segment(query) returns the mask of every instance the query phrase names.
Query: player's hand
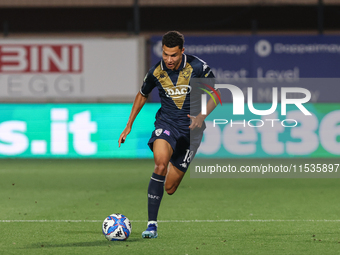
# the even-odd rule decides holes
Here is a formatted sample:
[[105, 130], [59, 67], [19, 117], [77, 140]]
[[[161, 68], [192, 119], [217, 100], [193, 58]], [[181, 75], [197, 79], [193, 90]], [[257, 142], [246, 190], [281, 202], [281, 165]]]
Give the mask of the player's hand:
[[200, 114], [196, 116], [192, 116], [188, 114], [187, 116], [191, 119], [191, 125], [188, 127], [192, 130], [194, 130], [196, 128], [201, 128], [204, 120], [204, 117]]
[[124, 143], [128, 134], [131, 132], [131, 127], [129, 127], [127, 126], [121, 134], [119, 138], [119, 139], [118, 143], [120, 148], [122, 142], [123, 143]]

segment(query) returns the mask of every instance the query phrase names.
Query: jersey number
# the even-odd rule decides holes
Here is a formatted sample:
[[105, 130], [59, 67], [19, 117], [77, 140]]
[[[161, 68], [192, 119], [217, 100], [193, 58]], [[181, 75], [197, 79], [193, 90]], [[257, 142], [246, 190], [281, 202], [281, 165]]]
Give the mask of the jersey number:
[[187, 151], [183, 161], [184, 162], [190, 163], [191, 160], [194, 153], [194, 151], [191, 151], [187, 149], [186, 151]]

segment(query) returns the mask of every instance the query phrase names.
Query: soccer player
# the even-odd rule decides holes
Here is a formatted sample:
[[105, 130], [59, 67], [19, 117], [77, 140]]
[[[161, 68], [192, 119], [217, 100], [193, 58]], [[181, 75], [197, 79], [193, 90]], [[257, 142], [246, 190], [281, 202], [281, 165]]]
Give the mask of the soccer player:
[[[155, 166], [148, 188], [148, 225], [146, 230], [142, 234], [142, 238], [155, 238], [158, 236], [157, 231], [157, 217], [164, 190], [170, 195], [174, 193], [178, 187], [183, 177], [201, 142], [205, 126], [204, 119], [215, 107], [214, 99], [210, 98], [207, 104], [207, 113], [204, 115], [198, 112], [196, 116], [190, 116], [190, 92], [192, 92], [190, 85], [190, 78], [215, 78], [209, 66], [205, 62], [194, 56], [184, 54], [184, 36], [180, 33], [176, 31], [169, 31], [162, 37], [162, 60], [160, 61], [150, 69], [144, 79], [143, 85], [135, 98], [127, 124], [118, 141], [120, 147], [121, 143], [125, 142], [127, 136], [130, 132], [134, 121], [140, 111], [147, 100], [148, 94], [157, 86], [161, 100], [161, 106], [156, 115], [155, 128], [149, 141], [148, 144], [153, 153]], [[216, 92], [212, 94], [217, 99]]]

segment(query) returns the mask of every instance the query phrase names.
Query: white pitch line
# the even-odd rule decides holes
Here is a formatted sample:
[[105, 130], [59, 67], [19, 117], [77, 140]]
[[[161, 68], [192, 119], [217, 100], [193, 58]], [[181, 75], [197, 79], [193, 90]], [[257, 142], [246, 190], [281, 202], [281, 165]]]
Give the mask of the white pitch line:
[[[242, 219], [238, 220], [232, 219], [226, 219], [222, 220], [160, 220], [157, 222], [164, 223], [208, 223], [229, 222], [340, 222], [340, 220], [329, 220], [325, 219], [321, 220], [300, 220], [288, 219], [284, 220], [276, 219], [266, 219], [268, 220], [260, 219], [248, 220]], [[82, 223], [93, 223], [102, 222], [102, 220], [0, 220], [0, 223], [13, 223], [17, 222], [28, 223]], [[148, 222], [145, 220], [131, 220], [131, 222]]]

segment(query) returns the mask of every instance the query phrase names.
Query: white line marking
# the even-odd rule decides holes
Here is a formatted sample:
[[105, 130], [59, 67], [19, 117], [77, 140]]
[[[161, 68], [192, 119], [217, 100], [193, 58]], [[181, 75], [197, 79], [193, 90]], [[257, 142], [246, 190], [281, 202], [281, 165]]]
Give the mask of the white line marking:
[[[248, 220], [242, 219], [238, 220], [232, 219], [226, 219], [222, 220], [160, 220], [157, 222], [164, 223], [208, 223], [229, 222], [340, 222], [340, 220], [329, 220], [325, 219], [321, 220], [297, 220], [289, 219], [285, 220], [275, 219], [270, 219], [266, 220], [260, 219]], [[0, 220], [0, 223], [13, 223], [17, 222], [28, 223], [68, 223], [68, 222], [73, 223], [92, 223], [103, 222], [103, 220]], [[131, 220], [131, 222], [147, 222], [147, 220]]]

